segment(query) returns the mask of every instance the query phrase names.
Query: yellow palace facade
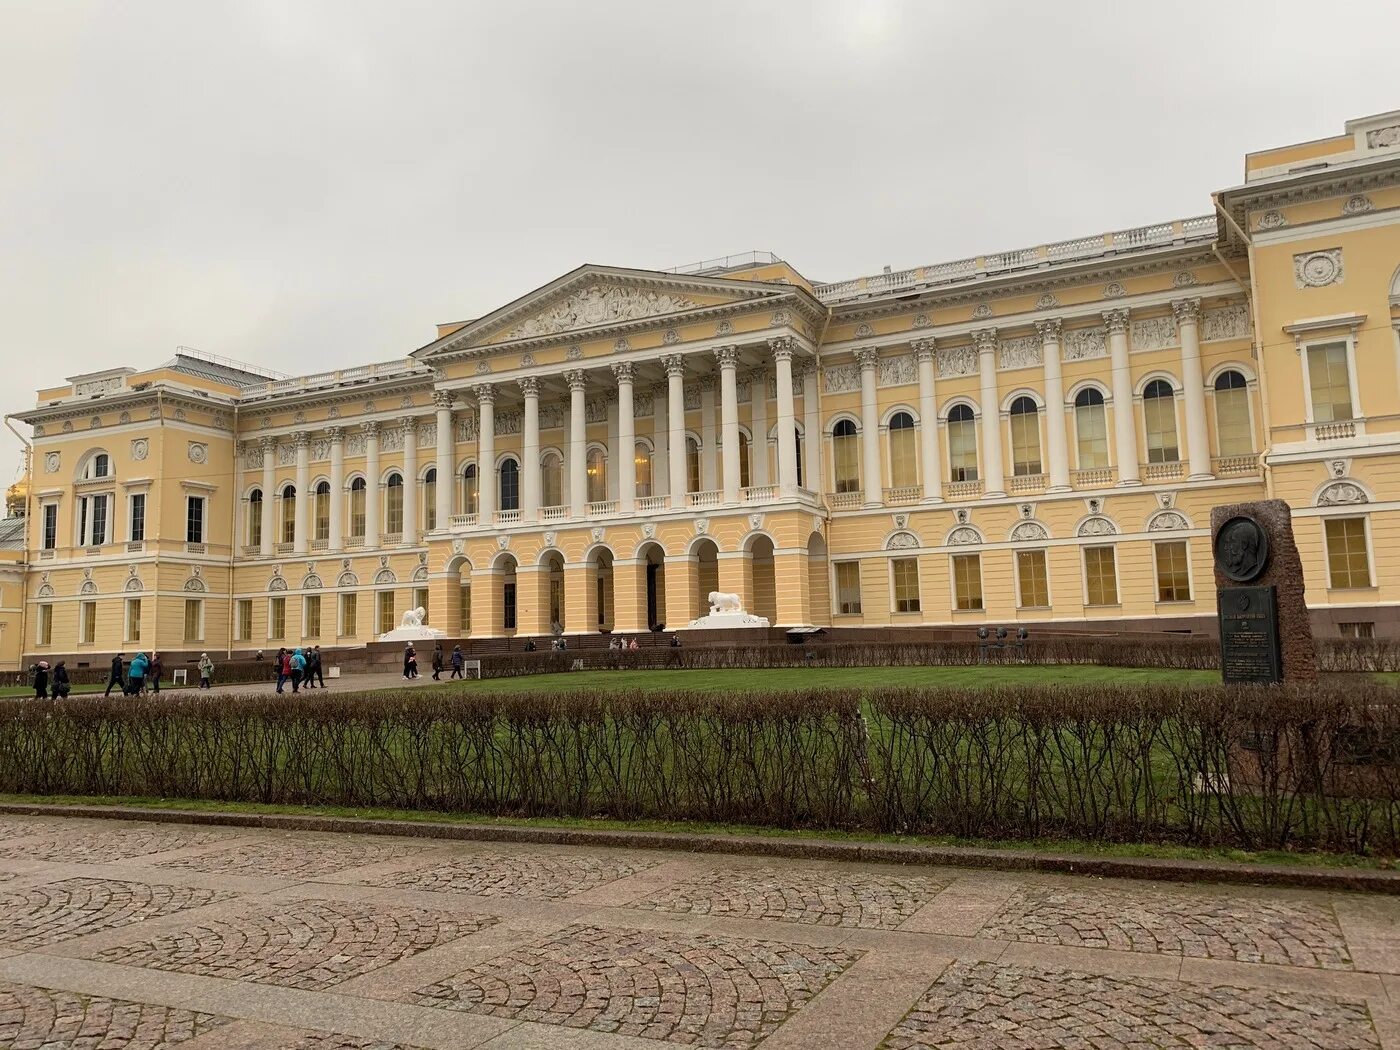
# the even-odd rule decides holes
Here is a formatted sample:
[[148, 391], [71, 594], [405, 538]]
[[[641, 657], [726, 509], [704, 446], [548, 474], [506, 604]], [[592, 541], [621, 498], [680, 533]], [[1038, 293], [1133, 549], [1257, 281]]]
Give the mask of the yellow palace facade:
[[37, 407], [13, 417], [33, 430], [22, 544], [0, 554], [0, 653], [10, 665], [49, 654], [97, 660], [119, 649], [244, 652], [285, 644], [364, 645], [416, 606], [451, 637], [547, 636], [682, 626], [705, 612], [710, 591], [733, 592], [776, 627], [889, 628], [1026, 624], [1034, 627], [1209, 630], [1215, 616], [1208, 529], [1212, 505], [1276, 496], [1291, 503], [1317, 630], [1329, 634], [1400, 635], [1400, 112], [1354, 121], [1334, 137], [1248, 155], [1243, 184], [1217, 193], [1203, 216], [823, 285], [766, 253], [661, 272], [586, 265], [472, 322], [439, 325], [435, 340], [394, 362], [287, 378], [185, 350], [155, 369], [110, 368], [39, 391]]

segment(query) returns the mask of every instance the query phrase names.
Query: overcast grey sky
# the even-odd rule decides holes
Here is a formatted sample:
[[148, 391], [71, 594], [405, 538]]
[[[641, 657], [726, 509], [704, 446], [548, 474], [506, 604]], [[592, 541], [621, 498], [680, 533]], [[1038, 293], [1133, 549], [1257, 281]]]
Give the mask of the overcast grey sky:
[[[431, 339], [435, 322], [476, 317], [584, 262], [659, 268], [750, 249], [772, 249], [817, 281], [911, 266], [1209, 211], [1209, 192], [1241, 182], [1244, 152], [1341, 132], [1345, 119], [1399, 107], [1400, 3], [1091, 3], [703, 2], [474, 3], [326, 0], [125, 0], [121, 3], [0, 0], [0, 335], [6, 367], [0, 410], [32, 406], [34, 389], [101, 366], [158, 364], [180, 343], [293, 373], [398, 357]], [[6, 431], [0, 441], [0, 477], [7, 484], [19, 467], [18, 445]]]

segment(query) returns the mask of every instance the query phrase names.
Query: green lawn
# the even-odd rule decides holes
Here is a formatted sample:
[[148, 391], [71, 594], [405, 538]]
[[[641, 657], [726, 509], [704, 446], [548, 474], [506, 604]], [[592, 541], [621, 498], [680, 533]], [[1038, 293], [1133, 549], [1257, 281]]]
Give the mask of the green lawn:
[[[34, 692], [32, 685], [22, 686], [0, 686], [0, 697], [31, 697]], [[99, 694], [103, 692], [106, 684], [79, 684], [71, 687], [71, 694]], [[172, 685], [163, 681], [161, 691], [179, 691], [189, 688], [194, 688], [195, 682], [185, 686]], [[120, 691], [114, 686], [112, 696], [120, 696]]]

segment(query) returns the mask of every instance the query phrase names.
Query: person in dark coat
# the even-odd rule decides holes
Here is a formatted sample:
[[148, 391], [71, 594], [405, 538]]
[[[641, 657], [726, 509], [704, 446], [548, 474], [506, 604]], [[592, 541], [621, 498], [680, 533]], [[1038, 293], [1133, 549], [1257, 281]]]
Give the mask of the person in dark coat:
[[110, 672], [104, 696], [110, 696], [111, 689], [115, 686], [121, 689], [125, 695], [126, 689], [126, 682], [123, 665], [123, 653], [117, 652], [112, 659]]
[[288, 650], [284, 647], [279, 647], [275, 660], [277, 677], [276, 690], [278, 694], [284, 693], [284, 686], [290, 678], [291, 670]]
[[43, 699], [47, 698], [49, 676], [48, 663], [41, 660], [35, 665], [33, 683], [36, 699]]
[[58, 661], [53, 670], [50, 691], [51, 698], [55, 699], [66, 698], [71, 690], [70, 678], [66, 668], [65, 661]]
[[439, 642], [434, 645], [431, 659], [432, 677], [433, 681], [441, 681], [441, 672], [444, 666], [444, 656], [441, 643]]
[[160, 681], [163, 671], [163, 663], [158, 653], [153, 652], [149, 664], [147, 677], [155, 694], [159, 694], [160, 690]]
[[326, 689], [323, 667], [323, 657], [319, 645], [314, 645], [309, 656], [310, 663], [308, 671], [308, 688], [313, 675], [320, 688]]
[[460, 644], [454, 646], [451, 656], [451, 678], [462, 679], [465, 659]]

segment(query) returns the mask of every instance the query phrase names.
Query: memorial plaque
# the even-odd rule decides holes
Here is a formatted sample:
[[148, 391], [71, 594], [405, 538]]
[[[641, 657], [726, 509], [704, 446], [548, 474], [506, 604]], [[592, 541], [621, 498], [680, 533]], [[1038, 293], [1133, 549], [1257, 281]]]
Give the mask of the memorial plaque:
[[1218, 606], [1222, 680], [1227, 683], [1256, 684], [1276, 684], [1283, 680], [1282, 656], [1274, 587], [1270, 586], [1239, 586], [1220, 590]]

